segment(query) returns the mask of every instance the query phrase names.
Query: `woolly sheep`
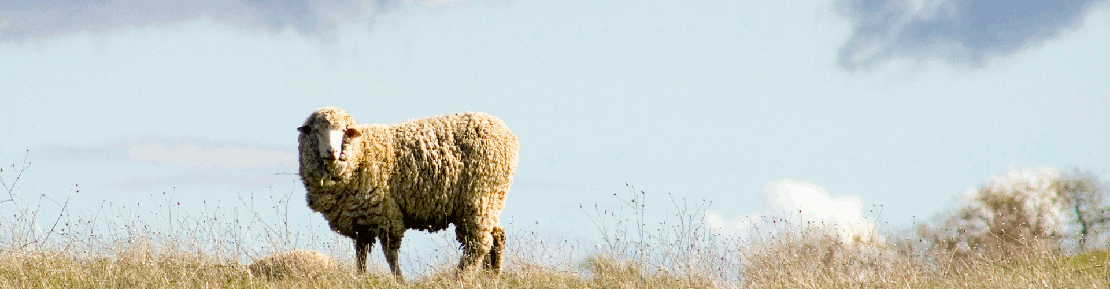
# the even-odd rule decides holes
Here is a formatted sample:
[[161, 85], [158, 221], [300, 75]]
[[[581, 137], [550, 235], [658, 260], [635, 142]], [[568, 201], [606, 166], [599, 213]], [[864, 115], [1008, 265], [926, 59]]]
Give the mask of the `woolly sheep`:
[[321, 253], [310, 250], [294, 250], [271, 255], [251, 263], [248, 268], [252, 276], [270, 280], [275, 280], [290, 277], [316, 277], [332, 269], [335, 265], [329, 257]]
[[329, 106], [315, 110], [299, 129], [300, 175], [307, 191], [306, 200], [310, 209], [322, 213], [332, 230], [351, 238], [355, 244], [358, 273], [364, 272], [366, 256], [376, 239], [380, 240], [392, 273], [401, 278], [397, 255], [406, 229], [417, 229], [431, 232], [446, 229], [451, 223], [464, 251], [458, 266], [461, 272], [473, 270], [482, 257], [484, 267], [496, 273], [500, 271], [505, 236], [499, 220], [518, 160], [518, 140], [502, 121], [485, 113], [467, 112], [412, 120], [398, 124], [359, 124], [341, 109]]

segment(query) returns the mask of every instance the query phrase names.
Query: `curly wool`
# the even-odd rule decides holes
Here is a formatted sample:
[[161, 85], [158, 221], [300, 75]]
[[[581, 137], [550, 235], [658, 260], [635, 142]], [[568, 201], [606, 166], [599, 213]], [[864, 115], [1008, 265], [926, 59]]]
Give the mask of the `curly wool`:
[[[501, 120], [484, 113], [467, 112], [413, 120], [398, 124], [386, 125], [379, 124], [369, 125], [358, 124], [346, 113], [336, 107], [325, 107], [316, 111], [304, 123], [314, 131], [356, 129], [360, 136], [344, 140], [342, 152], [346, 161], [327, 163], [316, 150], [319, 140], [312, 134], [302, 133], [299, 139], [301, 176], [306, 187], [308, 203], [313, 210], [322, 213], [336, 232], [354, 238], [361, 234], [395, 238], [398, 242], [407, 228], [438, 232], [454, 223], [457, 236], [471, 255], [485, 253], [476, 248], [490, 248], [497, 238], [503, 238], [499, 217], [517, 165], [519, 141]], [[495, 247], [495, 253], [500, 254], [501, 247]], [[460, 266], [468, 263], [466, 255]]]
[[248, 267], [250, 274], [256, 278], [271, 279], [280, 279], [290, 277], [316, 277], [328, 271], [333, 270], [336, 265], [328, 256], [313, 250], [294, 250], [271, 255], [259, 260], [252, 262]]

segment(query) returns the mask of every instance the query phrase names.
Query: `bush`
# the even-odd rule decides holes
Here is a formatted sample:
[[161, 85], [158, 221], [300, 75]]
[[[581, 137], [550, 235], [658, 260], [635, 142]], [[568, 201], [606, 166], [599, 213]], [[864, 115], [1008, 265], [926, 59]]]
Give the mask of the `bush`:
[[1002, 175], [990, 178], [977, 189], [968, 192], [958, 207], [941, 217], [933, 224], [923, 224], [918, 227], [918, 233], [937, 247], [959, 256], [978, 254], [990, 257], [1004, 258], [1012, 253], [1024, 250], [1050, 250], [1062, 253], [1069, 251], [1086, 251], [1094, 241], [1099, 245], [1104, 245], [1107, 232], [1107, 211], [1103, 201], [1106, 190], [1090, 173], [1078, 172], [1063, 174], [1054, 169], [1040, 169], [1012, 170]]

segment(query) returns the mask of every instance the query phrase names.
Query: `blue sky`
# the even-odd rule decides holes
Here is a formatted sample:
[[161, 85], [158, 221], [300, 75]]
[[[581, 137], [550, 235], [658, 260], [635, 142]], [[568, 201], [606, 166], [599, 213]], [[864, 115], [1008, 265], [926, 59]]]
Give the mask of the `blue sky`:
[[503, 119], [521, 139], [520, 164], [502, 221], [540, 225], [554, 237], [594, 234], [579, 204], [616, 204], [612, 194], [626, 193], [625, 182], [648, 193], [649, 202], [667, 203], [667, 193], [694, 201], [709, 200], [721, 219], [737, 219], [761, 210], [767, 187], [787, 179], [820, 187], [833, 197], [856, 197], [865, 210], [881, 204], [880, 221], [897, 228], [945, 210], [966, 190], [1009, 168], [1051, 167], [1088, 169], [1105, 178], [1110, 175], [1110, 74], [1110, 5], [1105, 1], [476, 1], [227, 1], [170, 1], [38, 1], [37, 6], [0, 0], [0, 160], [6, 167], [23, 159], [26, 149], [33, 164], [19, 187], [25, 194], [65, 196], [78, 184], [77, 207], [94, 208], [103, 202], [128, 203], [170, 190], [190, 209], [204, 202], [236, 203], [239, 194], [294, 194], [291, 218], [322, 223], [322, 218], [302, 205], [303, 188], [296, 180], [296, 128], [315, 108], [336, 104], [364, 123], [386, 123], [461, 111], [485, 111]]

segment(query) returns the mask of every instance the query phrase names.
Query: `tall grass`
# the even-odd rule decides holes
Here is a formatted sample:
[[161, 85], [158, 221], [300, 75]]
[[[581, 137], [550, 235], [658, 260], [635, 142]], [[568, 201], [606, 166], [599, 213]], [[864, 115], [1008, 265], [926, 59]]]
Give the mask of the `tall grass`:
[[[1110, 272], [1101, 264], [1082, 263], [1072, 258], [1065, 258], [1052, 251], [1032, 248], [1018, 252], [1005, 259], [989, 259], [979, 256], [972, 258], [957, 258], [945, 251], [917, 251], [891, 244], [877, 247], [846, 244], [834, 238], [811, 232], [784, 234], [773, 240], [761, 242], [745, 250], [745, 267], [742, 271], [744, 287], [751, 288], [1110, 288]], [[1083, 256], [1078, 258], [1085, 260], [1090, 258]]]
[[[453, 270], [458, 256], [457, 245], [448, 240], [428, 259], [418, 262], [432, 266], [400, 283], [381, 268], [364, 275], [355, 275], [349, 241], [330, 232], [317, 237], [291, 225], [287, 220], [291, 196], [274, 193], [260, 200], [244, 195], [237, 206], [194, 212], [184, 211], [174, 200], [173, 191], [151, 196], [160, 202], [153, 215], [140, 218], [136, 208], [106, 205], [87, 213], [72, 213], [68, 201], [39, 196], [30, 199], [20, 194], [19, 181], [30, 165], [25, 161], [0, 171], [0, 181], [8, 198], [0, 203], [0, 288], [722, 288], [1110, 288], [1110, 255], [1103, 252], [1066, 258], [1057, 251], [1035, 248], [1016, 248], [1004, 259], [972, 254], [961, 257], [911, 233], [866, 242], [845, 240], [818, 224], [783, 224], [789, 228], [761, 236], [720, 235], [708, 228], [703, 221], [708, 202], [693, 204], [670, 196], [658, 200], [630, 186], [627, 192], [613, 196], [622, 204], [616, 207], [582, 206], [597, 231], [599, 244], [586, 246], [536, 236], [534, 229], [510, 231], [504, 272], [499, 276], [484, 274], [459, 279]], [[309, 272], [266, 277], [246, 265], [281, 252], [306, 248], [319, 251], [335, 261], [307, 262], [286, 269]], [[271, 257], [266, 266], [283, 263]]]

